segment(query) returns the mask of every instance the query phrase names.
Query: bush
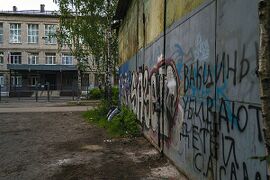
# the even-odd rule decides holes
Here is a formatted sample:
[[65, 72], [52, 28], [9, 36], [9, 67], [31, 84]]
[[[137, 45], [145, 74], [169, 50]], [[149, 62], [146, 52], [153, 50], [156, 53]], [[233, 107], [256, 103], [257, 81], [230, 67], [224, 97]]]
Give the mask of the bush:
[[[104, 98], [105, 92], [103, 89], [95, 88], [94, 88], [90, 90], [88, 94], [89, 99], [94, 100], [99, 100]], [[112, 103], [113, 105], [117, 105], [118, 103], [119, 97], [118, 99], [119, 95], [119, 88], [117, 87], [112, 87]]]
[[113, 105], [117, 105], [119, 100], [119, 88], [115, 86], [116, 87], [112, 87], [112, 103]]
[[130, 110], [126, 107], [122, 107], [121, 112], [112, 119], [111, 124], [108, 129], [110, 134], [118, 136], [137, 136], [140, 134], [140, 130], [137, 123], [137, 119], [135, 114]]
[[140, 135], [140, 130], [137, 121], [136, 115], [130, 110], [126, 107], [123, 107], [120, 113], [114, 117], [111, 121], [107, 121], [107, 117], [106, 117], [108, 110], [109, 112], [109, 106], [105, 103], [107, 102], [102, 102], [98, 107], [98, 108], [88, 111], [83, 114], [84, 116], [87, 120], [96, 124], [100, 127], [105, 128], [109, 134], [113, 137], [127, 137], [125, 136], [131, 137]]
[[89, 99], [94, 100], [98, 100], [103, 98], [104, 96], [104, 90], [98, 88], [94, 88], [90, 90], [88, 95]]

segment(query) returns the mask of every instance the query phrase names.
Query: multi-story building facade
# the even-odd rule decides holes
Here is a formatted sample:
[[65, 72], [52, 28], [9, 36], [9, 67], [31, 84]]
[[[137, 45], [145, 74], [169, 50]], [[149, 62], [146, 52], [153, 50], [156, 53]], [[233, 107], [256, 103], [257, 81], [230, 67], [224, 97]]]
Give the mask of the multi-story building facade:
[[[40, 10], [34, 11], [17, 11], [17, 7], [13, 7], [13, 11], [4, 11], [0, 12], [0, 81], [2, 94], [13, 96], [18, 91], [31, 93], [29, 90], [48, 84], [51, 90], [59, 91], [60, 96], [61, 95], [67, 94], [68, 90], [72, 90], [76, 89], [77, 81], [77, 75], [76, 60], [71, 56], [68, 46], [59, 48], [56, 36], [55, 36], [59, 23], [59, 19], [58, 15], [51, 11], [45, 11], [44, 5], [41, 5]], [[94, 72], [86, 72], [83, 74], [82, 83], [83, 87], [94, 85]], [[94, 66], [93, 62], [88, 63]], [[90, 68], [93, 70], [96, 68]]]

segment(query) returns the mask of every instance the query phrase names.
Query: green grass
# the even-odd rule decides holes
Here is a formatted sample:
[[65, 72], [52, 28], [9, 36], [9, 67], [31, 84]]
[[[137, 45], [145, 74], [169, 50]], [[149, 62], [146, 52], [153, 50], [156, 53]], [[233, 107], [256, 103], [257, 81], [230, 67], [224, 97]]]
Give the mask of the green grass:
[[107, 121], [106, 115], [109, 110], [108, 105], [104, 102], [102, 102], [98, 107], [92, 110], [88, 111], [83, 114], [84, 118], [89, 122], [93, 123], [101, 127], [106, 129], [108, 133], [111, 137], [130, 137], [139, 136], [140, 134], [140, 129], [138, 125], [136, 115], [130, 110], [126, 107], [122, 107], [122, 109], [120, 113], [114, 117], [111, 121]]

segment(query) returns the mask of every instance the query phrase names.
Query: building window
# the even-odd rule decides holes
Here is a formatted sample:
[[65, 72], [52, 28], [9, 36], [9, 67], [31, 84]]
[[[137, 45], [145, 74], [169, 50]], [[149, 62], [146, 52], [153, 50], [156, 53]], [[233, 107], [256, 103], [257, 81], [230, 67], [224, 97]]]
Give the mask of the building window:
[[38, 53], [29, 53], [28, 56], [28, 64], [38, 64], [38, 61], [39, 57]]
[[13, 86], [18, 87], [22, 87], [22, 76], [12, 76], [11, 78], [12, 84]]
[[36, 24], [28, 24], [28, 43], [38, 43], [38, 25]]
[[56, 62], [56, 54], [54, 53], [46, 53], [46, 64], [55, 64]]
[[65, 65], [73, 65], [73, 56], [72, 56], [68, 54], [62, 54], [62, 64]]
[[3, 23], [0, 23], [0, 44], [4, 43], [3, 42]]
[[0, 75], [0, 86], [3, 87], [4, 87], [4, 76], [2, 75]]
[[31, 86], [36, 86], [38, 81], [37, 82], [37, 77], [31, 77]]
[[48, 24], [47, 24], [45, 26], [45, 44], [56, 44], [57, 41], [56, 36], [56, 25]]
[[0, 52], [0, 64], [3, 64], [4, 62], [4, 53], [2, 52]]
[[21, 43], [21, 24], [10, 24], [10, 43]]
[[21, 52], [11, 52], [10, 54], [11, 64], [21, 64], [22, 62], [21, 56]]

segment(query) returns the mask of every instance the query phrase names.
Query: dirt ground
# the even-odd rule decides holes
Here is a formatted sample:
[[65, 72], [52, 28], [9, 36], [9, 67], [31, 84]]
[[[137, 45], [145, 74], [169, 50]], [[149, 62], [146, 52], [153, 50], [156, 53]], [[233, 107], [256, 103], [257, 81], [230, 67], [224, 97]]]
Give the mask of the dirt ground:
[[81, 115], [81, 112], [39, 112], [31, 113], [27, 112], [25, 113], [0, 113], [0, 179], [56, 179], [70, 179], [74, 180], [79, 179], [140, 179], [184, 179], [175, 168], [164, 157], [160, 157], [159, 153], [142, 137], [131, 139], [110, 139], [107, 135], [104, 130], [85, 122]]

